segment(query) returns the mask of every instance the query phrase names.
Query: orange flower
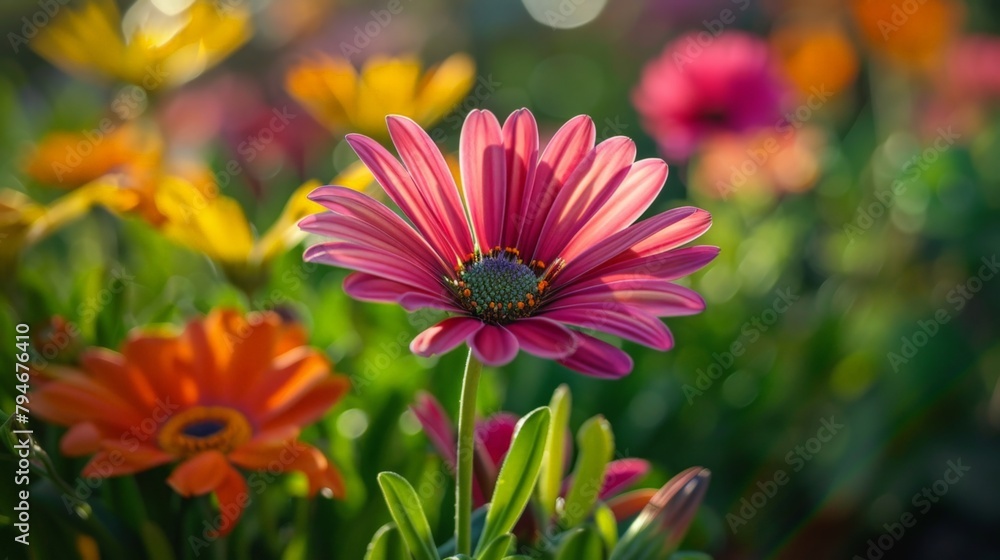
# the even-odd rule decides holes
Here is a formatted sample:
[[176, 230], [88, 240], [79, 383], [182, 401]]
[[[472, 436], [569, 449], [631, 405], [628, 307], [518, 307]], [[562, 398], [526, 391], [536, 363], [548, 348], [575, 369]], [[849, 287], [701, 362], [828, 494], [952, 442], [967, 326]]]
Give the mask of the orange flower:
[[816, 87], [837, 93], [853, 83], [858, 73], [858, 59], [854, 48], [848, 36], [841, 27], [833, 23], [801, 23], [781, 27], [772, 34], [771, 41], [786, 73], [801, 92], [808, 94]]
[[330, 373], [330, 363], [320, 352], [307, 346], [304, 331], [297, 325], [284, 322], [277, 313], [265, 312], [244, 316], [233, 310], [217, 310], [200, 320], [191, 321], [180, 334], [142, 332], [130, 336], [119, 353], [103, 348], [88, 349], [81, 357], [82, 370], [59, 373], [56, 380], [47, 383], [32, 396], [33, 411], [51, 422], [69, 427], [59, 447], [66, 456], [94, 455], [82, 471], [84, 476], [100, 478], [127, 475], [172, 462], [180, 462], [166, 482], [183, 497], [215, 493], [222, 513], [218, 534], [228, 533], [252, 498], [244, 477], [235, 467], [273, 472], [299, 471], [307, 475], [311, 495], [325, 489], [340, 497], [345, 491], [340, 474], [319, 450], [297, 440], [301, 427], [317, 420], [348, 390], [348, 378]]
[[957, 33], [965, 13], [961, 2], [952, 0], [854, 0], [852, 4], [854, 16], [862, 36], [870, 49], [904, 66], [917, 70], [927, 70], [939, 64], [945, 50]]

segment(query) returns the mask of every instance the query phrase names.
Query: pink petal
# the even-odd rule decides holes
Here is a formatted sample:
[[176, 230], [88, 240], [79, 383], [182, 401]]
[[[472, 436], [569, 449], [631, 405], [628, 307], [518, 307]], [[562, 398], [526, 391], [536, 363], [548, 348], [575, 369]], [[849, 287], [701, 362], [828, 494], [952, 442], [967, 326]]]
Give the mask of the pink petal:
[[630, 225], [642, 215], [655, 199], [661, 190], [667, 178], [668, 168], [664, 161], [657, 159], [646, 159], [633, 164], [627, 176], [603, 207], [599, 208], [591, 220], [581, 227], [573, 239], [559, 255], [568, 262], [602, 239], [621, 230]]
[[499, 413], [477, 423], [475, 433], [478, 445], [484, 450], [493, 464], [494, 468], [498, 468], [509, 450], [516, 425], [519, 419], [516, 415], [508, 413]]
[[580, 304], [543, 311], [545, 317], [579, 327], [609, 333], [663, 351], [670, 349], [673, 345], [673, 338], [668, 328], [657, 318], [643, 311], [627, 305], [611, 302], [603, 302], [594, 304]]
[[486, 251], [500, 244], [505, 221], [506, 183], [505, 155], [501, 128], [495, 116], [490, 111], [474, 110], [468, 114], [462, 130], [460, 144], [460, 170], [472, 227], [480, 249]]
[[616, 191], [628, 174], [635, 157], [635, 145], [629, 138], [615, 137], [603, 142], [593, 149], [574, 171], [556, 197], [548, 214], [531, 257], [551, 264], [578, 232], [581, 226], [591, 221]]
[[694, 290], [659, 279], [629, 278], [616, 281], [602, 283], [560, 294], [559, 300], [552, 305], [561, 308], [582, 305], [599, 305], [611, 301], [623, 303], [637, 308], [656, 317], [685, 316], [700, 313], [706, 307], [703, 298]]
[[374, 249], [397, 255], [400, 261], [426, 273], [429, 277], [436, 278], [441, 277], [441, 267], [431, 253], [421, 254], [421, 247], [409, 245], [403, 236], [394, 236], [392, 230], [383, 229], [364, 220], [331, 212], [311, 215], [301, 220], [299, 226], [304, 231], [336, 240], [348, 242], [361, 246], [369, 246]]
[[365, 301], [370, 301], [386, 303], [398, 303], [411, 311], [416, 309], [429, 307], [457, 312], [461, 311], [446, 294], [443, 289], [437, 293], [430, 293], [421, 288], [416, 288], [404, 284], [365, 273], [357, 272], [348, 275], [345, 279], [343, 285], [344, 291], [353, 298]]
[[558, 322], [544, 317], [530, 317], [516, 321], [505, 326], [517, 339], [521, 349], [540, 357], [550, 359], [562, 358], [570, 354], [575, 350], [577, 343], [575, 333]]
[[476, 318], [461, 317], [450, 317], [423, 331], [411, 342], [410, 347], [411, 351], [422, 356], [430, 356], [436, 354], [443, 354], [453, 349], [483, 329], [483, 323]]
[[441, 152], [433, 141], [419, 125], [407, 117], [393, 115], [387, 118], [387, 125], [393, 142], [418, 190], [424, 195], [430, 207], [438, 212], [438, 216], [451, 233], [460, 248], [471, 248], [473, 243], [465, 213], [454, 179]]
[[[594, 147], [596, 132], [592, 121], [587, 115], [580, 115], [565, 123], [553, 136], [544, 149], [538, 163], [534, 177], [524, 195], [520, 212], [515, 217], [517, 227], [521, 230], [517, 245], [527, 251], [536, 246], [550, 209], [569, 177], [580, 163]], [[533, 256], [526, 254], [529, 261]]]
[[456, 462], [456, 446], [457, 438], [454, 427], [440, 403], [430, 394], [422, 391], [417, 394], [415, 403], [409, 409], [414, 413], [428, 438], [450, 469], [454, 470]]
[[469, 344], [475, 357], [486, 365], [495, 367], [504, 365], [512, 361], [517, 354], [519, 349], [517, 338], [509, 331], [501, 326], [487, 324], [482, 326], [469, 340]]
[[[640, 256], [645, 256], [657, 254], [674, 249], [698, 237], [710, 228], [712, 219], [709, 213], [700, 209], [695, 209], [696, 211], [679, 222], [671, 224], [667, 227], [661, 228], [651, 235], [644, 238], [633, 245], [630, 250]], [[689, 209], [692, 207], [683, 207]]]
[[710, 246], [696, 246], [687, 248], [675, 249], [662, 253], [637, 258], [629, 252], [598, 267], [571, 284], [573, 288], [565, 287], [566, 292], [579, 288], [626, 279], [653, 278], [663, 280], [674, 280], [690, 275], [703, 267], [718, 255], [720, 249]]
[[628, 374], [632, 370], [633, 362], [630, 356], [625, 352], [603, 341], [583, 333], [576, 333], [580, 341], [575, 352], [569, 356], [557, 361], [562, 365], [581, 373], [601, 378], [616, 379]]
[[430, 203], [425, 196], [416, 186], [400, 162], [393, 157], [388, 151], [372, 139], [356, 134], [347, 134], [346, 139], [388, 195], [392, 199], [437, 252], [449, 263], [458, 262], [473, 248], [462, 245], [455, 231], [466, 226], [463, 224], [442, 223], [441, 210]]
[[315, 189], [308, 197], [335, 213], [360, 219], [387, 231], [402, 239], [411, 250], [415, 251], [429, 262], [438, 262], [443, 273], [449, 273], [453, 265], [445, 262], [423, 237], [393, 211], [380, 202], [364, 194], [344, 187], [334, 186], [326, 186]]
[[321, 243], [308, 248], [302, 257], [308, 262], [316, 262], [363, 272], [405, 284], [413, 288], [433, 293], [441, 283], [438, 279], [412, 267], [400, 266], [402, 258], [396, 253], [391, 253], [368, 246], [345, 242], [337, 241]]
[[505, 247], [514, 247], [518, 241], [522, 222], [520, 214], [525, 194], [533, 180], [538, 160], [539, 139], [537, 125], [531, 112], [526, 109], [520, 109], [509, 116], [502, 129], [506, 165], [507, 197], [506, 205], [507, 213], [504, 225], [501, 245]]
[[[681, 207], [660, 214], [631, 226], [604, 239], [591, 247], [588, 251], [572, 261], [560, 273], [558, 281], [563, 285], [609, 261], [628, 251], [628, 258], [650, 255], [674, 248], [699, 236], [711, 225], [711, 215], [704, 211], [693, 207]], [[660, 247], [659, 251], [645, 250], [637, 250], [641, 247]], [[645, 242], [651, 238], [657, 238], [656, 244]]]
[[626, 459], [616, 460], [608, 464], [602, 489], [599, 495], [601, 500], [605, 500], [618, 494], [625, 490], [644, 476], [649, 471], [650, 465], [647, 461], [641, 459], [631, 458]]

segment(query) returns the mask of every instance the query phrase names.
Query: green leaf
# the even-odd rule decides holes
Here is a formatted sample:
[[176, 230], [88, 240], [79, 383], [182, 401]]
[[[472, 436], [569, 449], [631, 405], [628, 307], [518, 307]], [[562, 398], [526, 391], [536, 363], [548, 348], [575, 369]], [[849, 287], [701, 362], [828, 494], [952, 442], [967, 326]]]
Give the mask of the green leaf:
[[588, 527], [573, 529], [568, 535], [561, 545], [554, 560], [603, 560], [604, 553], [601, 540], [596, 532]]
[[[485, 524], [486, 512], [488, 508], [488, 504], [475, 510], [472, 515], [472, 542], [477, 542], [481, 535]], [[441, 557], [453, 557], [456, 553], [456, 540], [453, 535], [450, 539], [438, 547], [438, 552]]]
[[377, 530], [368, 546], [364, 560], [408, 560], [408, 555], [400, 532], [395, 523], [388, 523]]
[[513, 535], [509, 533], [496, 538], [485, 547], [481, 553], [476, 556], [476, 560], [502, 560], [514, 544], [515, 540]]
[[524, 510], [533, 492], [543, 457], [546, 438], [551, 413], [547, 407], [540, 407], [524, 417], [518, 422], [509, 451], [501, 467], [497, 482], [489, 508], [483, 533], [477, 545], [477, 554], [486, 544], [490, 544], [498, 537], [511, 531]]
[[172, 546], [160, 527], [148, 520], [142, 520], [140, 528], [140, 535], [144, 543], [149, 560], [174, 560], [175, 557], [172, 551]]
[[703, 552], [689, 551], [678, 551], [671, 555], [668, 560], [713, 560], [712, 556]]
[[553, 394], [549, 405], [552, 417], [547, 436], [543, 461], [538, 484], [538, 499], [545, 521], [551, 519], [555, 511], [556, 504], [560, 495], [564, 473], [566, 442], [566, 433], [570, 415], [572, 398], [568, 386], [564, 384], [558, 387]]
[[612, 511], [607, 505], [602, 502], [596, 508], [594, 514], [594, 519], [597, 530], [607, 550], [613, 550], [617, 544], [618, 538], [618, 530], [617, 521]]
[[439, 560], [439, 556], [435, 547], [429, 525], [418, 497], [411, 485], [400, 475], [390, 472], [383, 472], [378, 475], [378, 481], [390, 511], [391, 515], [411, 554], [415, 560]]
[[577, 440], [580, 451], [574, 471], [572, 484], [567, 496], [561, 522], [564, 527], [573, 527], [583, 522], [590, 513], [599, 496], [603, 484], [606, 468], [614, 454], [614, 438], [610, 423], [602, 416], [598, 415], [585, 422], [580, 428], [577, 434]]

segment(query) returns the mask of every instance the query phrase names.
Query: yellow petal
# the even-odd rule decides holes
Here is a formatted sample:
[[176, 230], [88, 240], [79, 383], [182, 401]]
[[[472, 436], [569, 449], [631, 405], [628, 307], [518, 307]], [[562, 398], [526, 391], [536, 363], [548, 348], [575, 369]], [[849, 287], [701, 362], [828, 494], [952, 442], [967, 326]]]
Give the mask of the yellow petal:
[[105, 206], [110, 210], [118, 212], [130, 210], [138, 203], [138, 195], [131, 190], [123, 189], [100, 179], [92, 183], [85, 185], [66, 194], [44, 209], [43, 213], [32, 222], [27, 234], [25, 242], [31, 244], [36, 242], [84, 215], [97, 205]]
[[162, 179], [156, 190], [155, 199], [157, 208], [166, 219], [160, 228], [165, 236], [180, 244], [201, 252], [222, 263], [242, 263], [248, 260], [253, 243], [250, 226], [238, 202], [222, 195], [209, 196], [187, 180], [173, 175]]
[[423, 126], [430, 126], [451, 111], [468, 93], [475, 81], [475, 64], [471, 57], [465, 54], [459, 53], [448, 58], [436, 67], [429, 70], [415, 101], [416, 108], [414, 118]]
[[[308, 199], [308, 195], [322, 184], [318, 181], [312, 180], [304, 184], [294, 191], [278, 219], [260, 239], [255, 246], [251, 263], [266, 263], [278, 255], [299, 243], [306, 236], [298, 227], [298, 222], [306, 216], [324, 211], [322, 206]], [[346, 187], [360, 192], [368, 188], [374, 181], [372, 174], [362, 162], [355, 162], [342, 173], [333, 179], [330, 184]]]
[[322, 56], [316, 59], [304, 61], [291, 68], [286, 74], [285, 83], [286, 90], [322, 124], [332, 131], [339, 131], [348, 126], [350, 116], [355, 110], [358, 77], [352, 65], [346, 60]]
[[249, 15], [245, 9], [234, 5], [221, 10], [208, 0], [195, 0], [188, 8], [177, 14], [165, 14], [149, 0], [138, 0], [122, 19], [113, 0], [90, 0], [78, 9], [63, 8], [30, 44], [43, 57], [68, 72], [112, 78], [129, 82], [150, 90], [186, 82], [216, 64], [244, 44], [251, 34]]
[[385, 116], [393, 113], [415, 118], [415, 108], [414, 103], [422, 68], [419, 60], [414, 57], [395, 58], [373, 57], [364, 64], [358, 86], [357, 111], [354, 117], [354, 124], [358, 130], [367, 133], [385, 135]]

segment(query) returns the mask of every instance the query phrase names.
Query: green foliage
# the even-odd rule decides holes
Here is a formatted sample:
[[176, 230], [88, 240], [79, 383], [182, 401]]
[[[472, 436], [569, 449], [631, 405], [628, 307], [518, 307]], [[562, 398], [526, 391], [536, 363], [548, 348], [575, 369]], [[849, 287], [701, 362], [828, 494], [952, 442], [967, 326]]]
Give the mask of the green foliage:
[[534, 489], [544, 454], [546, 438], [551, 415], [548, 407], [540, 407], [519, 420], [510, 449], [502, 465], [486, 519], [486, 524], [476, 550], [481, 550], [485, 543], [491, 543], [501, 535], [510, 531], [522, 514]]

